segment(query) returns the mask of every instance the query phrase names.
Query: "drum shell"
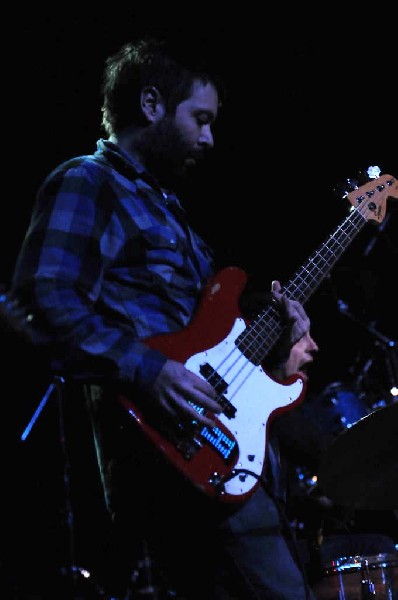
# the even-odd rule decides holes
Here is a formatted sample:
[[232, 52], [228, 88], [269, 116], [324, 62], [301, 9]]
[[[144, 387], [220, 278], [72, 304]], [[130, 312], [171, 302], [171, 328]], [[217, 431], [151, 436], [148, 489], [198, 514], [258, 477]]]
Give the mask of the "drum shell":
[[340, 382], [335, 382], [328, 385], [322, 393], [317, 396], [310, 399], [307, 403], [303, 405], [303, 411], [310, 419], [316, 422], [317, 426], [327, 434], [332, 436], [336, 436], [352, 426], [359, 420], [372, 412], [358, 392], [353, 388], [345, 385]]
[[[375, 600], [398, 600], [398, 554], [376, 554], [378, 555], [364, 556], [340, 557], [324, 566], [322, 579], [312, 585], [317, 600], [361, 600], [367, 598], [371, 598]], [[373, 595], [369, 595], [369, 587], [363, 581], [369, 581], [374, 587]]]

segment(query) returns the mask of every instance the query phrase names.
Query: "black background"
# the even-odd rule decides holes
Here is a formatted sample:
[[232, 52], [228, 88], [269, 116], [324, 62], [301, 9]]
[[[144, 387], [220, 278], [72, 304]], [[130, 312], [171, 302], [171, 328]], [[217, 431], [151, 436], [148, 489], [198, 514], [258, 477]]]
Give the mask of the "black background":
[[[398, 177], [397, 116], [397, 47], [392, 24], [387, 17], [351, 17], [327, 4], [319, 14], [300, 8], [274, 11], [272, 17], [254, 11], [243, 14], [242, 7], [214, 17], [210, 7], [193, 7], [173, 15], [167, 10], [121, 9], [116, 3], [113, 14], [102, 13], [99, 8], [84, 16], [69, 5], [57, 8], [57, 13], [36, 9], [20, 14], [18, 8], [11, 9], [4, 23], [11, 37], [3, 60], [3, 217], [1, 221], [1, 283], [8, 285], [16, 255], [26, 227], [37, 188], [46, 174], [61, 161], [75, 155], [91, 153], [103, 133], [100, 128], [100, 78], [105, 57], [127, 40], [148, 32], [180, 43], [202, 48], [213, 58], [227, 85], [227, 98], [215, 130], [216, 145], [210, 162], [193, 174], [191, 187], [187, 185], [185, 203], [199, 231], [212, 242], [224, 263], [237, 264], [268, 287], [272, 279], [287, 280], [348, 214], [348, 202], [334, 191], [338, 184], [375, 164], [384, 172]], [[60, 531], [70, 532], [64, 524], [66, 491], [72, 483], [77, 559], [90, 569], [100, 552], [105, 518], [88, 427], [80, 406], [69, 407], [66, 422], [74, 460], [65, 485], [58, 403], [52, 394], [25, 442], [19, 439], [51, 383], [41, 363], [22, 342], [7, 332], [3, 333], [3, 431], [6, 499], [5, 526], [12, 532], [5, 537], [4, 565], [16, 587], [23, 587], [69, 557]], [[397, 380], [391, 370], [391, 351], [385, 341], [398, 339], [397, 315], [398, 201], [389, 203], [384, 231], [369, 222], [307, 304], [313, 334], [321, 349], [312, 371], [309, 394], [323, 394], [333, 382], [356, 392], [366, 407], [389, 401], [388, 389]], [[341, 312], [339, 300], [347, 306], [349, 312]]]

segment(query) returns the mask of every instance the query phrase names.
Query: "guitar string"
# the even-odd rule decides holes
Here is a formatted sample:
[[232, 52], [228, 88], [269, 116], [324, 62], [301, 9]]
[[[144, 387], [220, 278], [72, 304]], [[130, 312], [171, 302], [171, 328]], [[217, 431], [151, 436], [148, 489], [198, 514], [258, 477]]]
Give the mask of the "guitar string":
[[[238, 336], [231, 351], [224, 356], [218, 366], [213, 367], [214, 371], [206, 380], [217, 390], [220, 376], [224, 382], [231, 371], [236, 368], [238, 362], [244, 358], [243, 364], [232, 378], [229, 385], [233, 384], [236, 379], [241, 376], [245, 367], [251, 365], [249, 373], [245, 376], [241, 385], [245, 382], [247, 378], [258, 366], [251, 361], [247, 361], [245, 355], [237, 348], [236, 341], [242, 338], [238, 345], [242, 346], [246, 343], [245, 351], [249, 356], [251, 350], [255, 350], [251, 358], [260, 363], [277, 340], [283, 327], [278, 312], [273, 305], [268, 305], [257, 317], [251, 325]], [[333, 255], [334, 261], [329, 269], [324, 272], [318, 267], [323, 276], [328, 273], [336, 261], [335, 248], [339, 247], [341, 251], [337, 258], [341, 256], [343, 245], [337, 240], [338, 234], [348, 236], [342, 230], [349, 225], [354, 229], [352, 221], [361, 221], [361, 227], [357, 227], [358, 232], [367, 222], [362, 213], [362, 204], [356, 209], [349, 214], [340, 226], [336, 230], [316, 251], [306, 263], [315, 267], [325, 249]], [[261, 358], [256, 358], [255, 352], [258, 348], [258, 335], [264, 333], [268, 321], [268, 328], [267, 335], [268, 347]], [[282, 291], [293, 297], [291, 290], [293, 286], [293, 280], [282, 287]], [[296, 289], [295, 299], [306, 298], [299, 285]], [[307, 276], [311, 275], [305, 265], [299, 269], [298, 274], [292, 279], [299, 279], [299, 273], [306, 271]], [[308, 287], [307, 279], [303, 277], [301, 285], [305, 284], [304, 290]], [[331, 241], [335, 244], [334, 248], [327, 246]], [[355, 237], [351, 237], [347, 242], [345, 248]], [[372, 212], [366, 204], [365, 208], [368, 213]], [[232, 393], [232, 397], [237, 393], [238, 389]], [[236, 352], [236, 359], [231, 358]], [[221, 374], [224, 367], [226, 372]], [[262, 347], [266, 343], [264, 338]], [[317, 285], [322, 281], [322, 276]], [[257, 336], [253, 335], [253, 331]]]
[[[351, 209], [344, 221], [336, 229], [318, 248], [292, 278], [281, 290], [297, 300], [306, 301], [310, 294], [305, 295], [304, 290], [308, 290], [311, 277], [310, 265], [321, 274], [320, 278], [313, 277], [311, 294], [317, 288], [325, 276], [333, 267], [359, 231], [364, 227], [370, 215], [375, 215], [375, 193], [377, 192], [385, 194], [386, 186], [392, 186], [394, 179], [388, 179], [385, 184], [379, 184], [376, 189], [365, 192], [368, 197], [367, 201], [363, 203], [364, 197], [357, 197], [358, 205]], [[242, 365], [233, 376], [228, 386], [233, 385], [237, 379], [242, 377], [242, 372], [249, 366], [248, 372], [243, 378], [236, 390], [230, 394], [231, 401], [248, 378], [259, 367], [248, 359], [237, 347], [236, 341], [240, 339], [239, 345], [247, 344], [246, 355], [254, 348], [253, 358], [259, 365], [277, 340], [283, 328], [279, 314], [273, 305], [269, 305], [257, 317], [252, 324], [237, 337], [231, 350], [214, 369], [207, 379], [217, 392], [220, 385], [220, 376], [223, 384], [232, 369], [235, 369], [240, 360], [244, 359]], [[256, 357], [255, 353], [260, 347], [262, 351], [261, 357]], [[263, 345], [258, 346], [258, 337], [260, 331]], [[326, 270], [321, 270], [320, 261], [325, 261]], [[326, 254], [332, 257], [332, 262], [328, 265]], [[297, 285], [294, 280], [301, 279], [301, 284]], [[221, 376], [222, 368], [225, 368], [225, 373]], [[222, 392], [219, 400], [223, 400], [224, 396]], [[361, 187], [355, 193], [361, 193]], [[236, 358], [232, 358], [236, 351]], [[268, 347], [264, 348], [267, 342]], [[262, 335], [266, 332], [267, 336]], [[253, 335], [253, 331], [257, 336]]]

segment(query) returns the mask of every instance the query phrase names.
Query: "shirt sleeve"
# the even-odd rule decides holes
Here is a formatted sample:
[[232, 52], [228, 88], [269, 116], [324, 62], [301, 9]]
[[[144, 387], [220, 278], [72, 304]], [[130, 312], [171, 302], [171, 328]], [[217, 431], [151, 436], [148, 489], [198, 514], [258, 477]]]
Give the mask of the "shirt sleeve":
[[133, 324], [127, 318], [124, 324], [113, 320], [111, 315], [98, 309], [101, 287], [107, 262], [123, 241], [122, 229], [113, 213], [112, 194], [101, 194], [101, 183], [86, 166], [82, 165], [54, 173], [45, 181], [38, 194], [31, 221], [17, 261], [13, 279], [13, 287], [28, 295], [34, 318], [51, 336], [51, 343], [60, 350], [62, 355], [70, 357], [66, 362], [74, 374], [76, 370], [95, 376], [107, 375], [145, 388], [154, 380], [164, 364], [166, 357], [137, 338]]

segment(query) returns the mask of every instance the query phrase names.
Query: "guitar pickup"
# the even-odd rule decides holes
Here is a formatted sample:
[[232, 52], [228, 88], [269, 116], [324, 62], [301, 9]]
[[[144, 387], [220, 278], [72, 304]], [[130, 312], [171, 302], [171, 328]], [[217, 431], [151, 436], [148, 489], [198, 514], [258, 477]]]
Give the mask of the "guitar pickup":
[[236, 414], [236, 408], [229, 401], [224, 395], [228, 388], [228, 385], [225, 381], [213, 368], [210, 364], [206, 363], [200, 366], [200, 373], [213, 387], [216, 391], [220, 393], [218, 400], [222, 407], [225, 416], [230, 419], [234, 418]]

